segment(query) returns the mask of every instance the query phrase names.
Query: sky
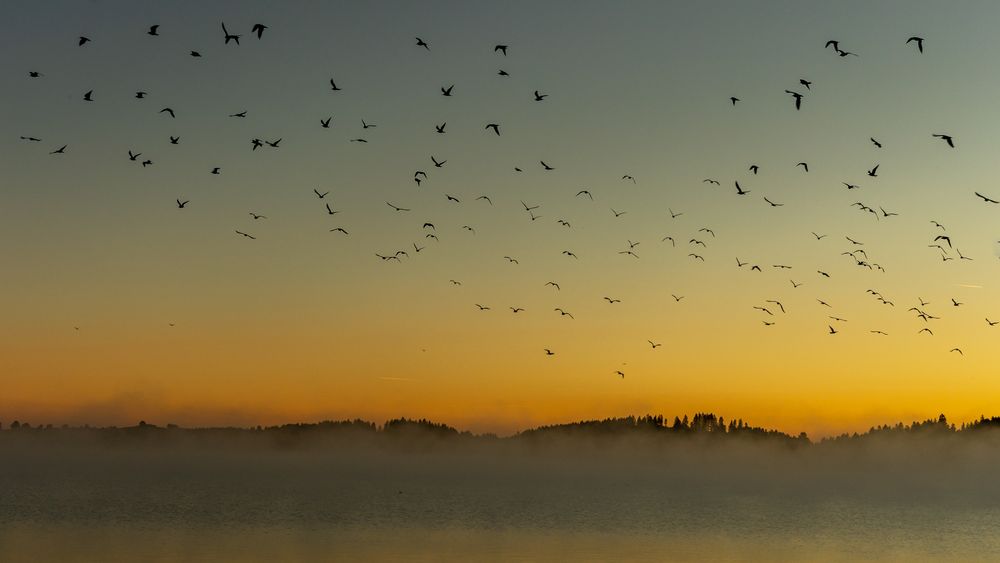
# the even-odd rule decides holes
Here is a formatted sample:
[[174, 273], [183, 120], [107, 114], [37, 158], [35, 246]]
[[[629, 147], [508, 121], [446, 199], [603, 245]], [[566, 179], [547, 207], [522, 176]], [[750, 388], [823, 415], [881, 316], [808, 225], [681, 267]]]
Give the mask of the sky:
[[[1000, 79], [989, 71], [1000, 46], [993, 29], [1000, 7], [992, 2], [630, 2], [623, 6], [600, 2], [10, 2], [0, 4], [0, 120], [3, 124], [0, 195], [0, 420], [38, 423], [244, 425], [325, 419], [423, 417], [478, 431], [511, 432], [534, 425], [629, 414], [710, 412], [793, 433], [825, 435], [946, 414], [954, 421], [996, 413], [1000, 326], [997, 286], [1000, 207], [975, 197], [974, 191], [1000, 200], [995, 183]], [[886, 271], [857, 266], [845, 253], [859, 249]], [[840, 57], [824, 43], [832, 39], [857, 56]], [[225, 45], [220, 21], [241, 40]], [[865, 214], [853, 202], [899, 215]], [[252, 138], [282, 142], [252, 151]], [[260, 40], [249, 31], [255, 23], [268, 25]], [[804, 94], [801, 111], [785, 89]], [[953, 135], [955, 149], [930, 135]], [[910, 306], [940, 318], [924, 322]], [[924, 53], [906, 39], [924, 37]], [[400, 261], [377, 258], [406, 250]]]

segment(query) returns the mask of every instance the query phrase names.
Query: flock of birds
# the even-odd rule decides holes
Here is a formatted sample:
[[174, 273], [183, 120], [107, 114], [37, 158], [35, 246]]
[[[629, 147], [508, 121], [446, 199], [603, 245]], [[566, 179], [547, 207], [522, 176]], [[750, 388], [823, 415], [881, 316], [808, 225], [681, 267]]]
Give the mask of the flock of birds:
[[[423, 236], [422, 240], [388, 252], [376, 252], [373, 256], [384, 262], [400, 263], [413, 257], [439, 241], [434, 222], [418, 220]], [[712, 228], [703, 227], [688, 237], [665, 236], [659, 243], [685, 247], [690, 261], [706, 261], [705, 251], [717, 235]], [[886, 272], [865, 242], [841, 234], [845, 248], [841, 254], [849, 263], [872, 272]], [[927, 241], [942, 261], [973, 260], [958, 249], [944, 225], [934, 220], [927, 220], [933, 230]], [[752, 307], [763, 316], [759, 319], [764, 327], [774, 326], [787, 309], [781, 299], [770, 299]], [[924, 323], [916, 334], [934, 336], [932, 322], [942, 318], [930, 312], [931, 303], [920, 298], [907, 310]], [[413, 172], [412, 180], [418, 188], [432, 177], [432, 171], [444, 168], [450, 162], [435, 153]], [[564, 228], [572, 228], [571, 222], [540, 211], [540, 205], [521, 200], [520, 208], [529, 221], [552, 220]], [[735, 269], [760, 273], [767, 269], [793, 272], [795, 266], [786, 264], [758, 264], [742, 260], [738, 256], [733, 259]], [[784, 90], [792, 99], [795, 112], [800, 110], [815, 84], [803, 77], [797, 82], [801, 88]], [[869, 214], [877, 221], [891, 220], [900, 213], [859, 201], [852, 204], [859, 212]], [[736, 197], [760, 197], [769, 208], [780, 208], [786, 204], [766, 196], [758, 196], [737, 179], [730, 180]], [[344, 211], [335, 208], [327, 198], [329, 191], [312, 188], [311, 195], [326, 215], [336, 217]], [[251, 138], [248, 143], [251, 151], [280, 149], [283, 139]], [[806, 283], [804, 276], [832, 277], [828, 271], [802, 272], [788, 278], [791, 290], [798, 290]], [[848, 319], [829, 313], [825, 329], [831, 337], [841, 333]], [[223, 22], [218, 40], [234, 48], [239, 46], [243, 35], [231, 32]], [[123, 150], [123, 156], [143, 167], [154, 166], [154, 160], [128, 148]], [[957, 149], [956, 139], [948, 133], [928, 132], [929, 137], [939, 140], [945, 150]], [[640, 259], [638, 241], [629, 240], [617, 253], [631, 259]], [[860, 56], [843, 48], [839, 40], [829, 40], [825, 46], [841, 58]], [[525, 101], [529, 103], [548, 103], [549, 94], [526, 88]], [[869, 289], [867, 293], [885, 307], [896, 307], [896, 302], [877, 290]], [[250, 28], [250, 35], [260, 41], [266, 40], [267, 25], [257, 23]], [[502, 123], [483, 123], [484, 134], [503, 136]], [[977, 192], [970, 194], [986, 205], [1000, 205], [998, 197]], [[416, 211], [386, 200], [384, 204], [396, 214], [407, 215]], [[508, 56], [509, 45], [497, 44], [492, 47], [492, 55], [502, 60]], [[184, 197], [176, 197], [175, 203], [179, 213], [198, 203]], [[428, 124], [433, 135], [447, 135], [448, 122]], [[582, 188], [575, 193], [574, 198], [594, 203], [595, 198], [590, 189]], [[415, 37], [414, 48], [433, 53], [432, 44], [421, 37]], [[913, 36], [904, 43], [914, 45], [918, 53], [924, 53], [925, 39]], [[440, 86], [440, 96], [447, 97], [458, 95], [454, 83]], [[87, 90], [80, 97], [86, 103], [101, 103], [94, 90]], [[539, 285], [558, 293], [562, 287], [554, 280], [539, 280]], [[539, 158], [536, 167], [541, 173], [550, 173], [558, 169]], [[332, 115], [316, 118], [315, 127], [331, 128]], [[575, 319], [571, 311], [555, 306], [551, 312], [567, 319]], [[335, 226], [328, 231], [342, 237], [352, 236], [345, 226]], [[253, 241], [258, 237], [248, 230], [235, 229], [235, 235]], [[68, 153], [69, 145], [63, 144], [48, 152], [55, 157]], [[328, 90], [335, 95], [345, 89], [331, 77]], [[173, 120], [178, 113], [168, 105], [157, 112]], [[491, 207], [495, 204], [489, 195], [481, 195], [474, 200]], [[87, 48], [93, 39], [81, 35], [77, 42], [78, 48]], [[723, 182], [715, 178], [705, 178], [703, 183], [724, 189]], [[753, 178], [762, 172], [760, 165], [752, 164], [746, 172]], [[578, 255], [570, 248], [560, 252], [565, 259], [578, 260]], [[47, 74], [32, 69], [28, 74], [30, 80], [43, 79]], [[453, 194], [444, 194], [447, 203], [460, 204], [462, 198]], [[872, 179], [880, 177], [877, 163], [865, 172]], [[254, 222], [269, 219], [266, 215], [253, 211], [248, 213]], [[160, 25], [153, 25], [145, 32], [152, 37], [160, 36]], [[164, 140], [173, 146], [182, 143], [182, 137], [171, 135]], [[375, 128], [377, 124], [361, 119], [362, 132]], [[873, 136], [868, 139], [876, 151], [883, 149], [883, 144]], [[20, 136], [21, 141], [40, 144], [42, 139], [32, 136]], [[609, 307], [622, 302], [618, 297], [603, 296]], [[816, 296], [817, 306], [833, 310], [833, 305]], [[234, 119], [247, 119], [248, 111], [240, 111], [228, 115]], [[637, 184], [636, 177], [624, 173], [619, 181]], [[737, 108], [742, 102], [738, 96], [730, 96], [730, 108]], [[669, 220], [677, 219], [685, 213], [667, 209]], [[489, 304], [469, 304], [484, 312], [494, 310]], [[511, 74], [501, 68], [495, 73], [501, 79], [508, 80]], [[862, 186], [843, 181], [846, 191], [858, 190]], [[808, 174], [809, 162], [798, 162], [795, 166]], [[614, 218], [622, 218], [627, 211], [611, 208]], [[946, 307], [957, 308], [965, 304], [952, 298]], [[509, 306], [511, 314], [524, 313], [525, 307]], [[872, 335], [888, 336], [885, 330], [869, 329]], [[986, 326], [995, 327], [1000, 321], [986, 317]], [[137, 90], [134, 98], [145, 99], [150, 93]], [[349, 140], [355, 143], [369, 143], [363, 135]], [[223, 166], [204, 171], [216, 175], [222, 174]], [[832, 235], [812, 232], [818, 242]], [[558, 353], [550, 348], [539, 348], [548, 357]], [[663, 344], [647, 339], [651, 351]], [[515, 256], [503, 256], [510, 264], [519, 264]], [[965, 355], [960, 347], [952, 347], [949, 352]], [[463, 224], [462, 229], [474, 234], [476, 228]], [[456, 286], [463, 285], [460, 280], [451, 279], [447, 282]], [[681, 302], [685, 296], [673, 294], [674, 302]], [[520, 166], [512, 166], [514, 174], [524, 172]], [[613, 374], [625, 378], [624, 371], [614, 370]], [[190, 56], [196, 58], [203, 56], [192, 49]]]

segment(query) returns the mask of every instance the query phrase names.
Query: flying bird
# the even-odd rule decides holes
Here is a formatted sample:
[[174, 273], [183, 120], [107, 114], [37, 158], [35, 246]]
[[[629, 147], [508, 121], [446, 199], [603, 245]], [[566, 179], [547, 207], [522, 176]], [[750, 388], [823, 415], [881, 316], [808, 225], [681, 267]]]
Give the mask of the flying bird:
[[238, 46], [241, 35], [231, 34], [227, 31], [224, 21], [221, 25], [224, 33], [224, 44], [228, 44], [232, 39]]
[[268, 26], [259, 23], [253, 25], [251, 29], [251, 34], [256, 33], [259, 40], [261, 39], [263, 34], [264, 30], [268, 29]]
[[425, 49], [429, 51], [429, 46], [424, 40], [419, 37], [416, 37], [416, 46], [420, 47], [424, 47]]
[[921, 37], [914, 36], [907, 39], [906, 44], [908, 44], [912, 42], [916, 42], [918, 50], [921, 54], [923, 51], [923, 43], [924, 39]]
[[799, 93], [788, 90], [785, 90], [785, 92], [793, 96], [795, 102], [795, 106], [796, 110], [800, 110], [801, 105], [801, 101], [803, 97], [803, 95]]
[[186, 206], [189, 202], [189, 200], [182, 201], [176, 198], [176, 202], [179, 209], [182, 209], [186, 207]]
[[991, 203], [996, 204], [1000, 203], [1000, 201], [995, 200], [991, 198], [987, 197], [983, 195], [978, 192], [973, 193], [984, 201], [984, 203]]
[[499, 44], [494, 46], [494, 52], [501, 52], [505, 57], [507, 54], [507, 50], [508, 46], [506, 45]]
[[148, 29], [147, 34], [151, 36], [158, 36], [158, 29], [161, 25], [153, 25]]
[[500, 135], [499, 126], [500, 125], [495, 123], [491, 123], [484, 126], [487, 130], [492, 128], [498, 137]]
[[933, 137], [939, 138], [943, 140], [947, 143], [950, 148], [955, 148], [952, 136], [945, 134], [932, 134], [932, 138]]
[[540, 94], [538, 90], [534, 90], [534, 101], [543, 101], [547, 96], [548, 98], [548, 94]]
[[442, 87], [441, 86], [441, 91], [443, 96], [449, 96], [449, 98], [452, 94], [452, 91], [454, 87], [454, 84], [446, 88]]

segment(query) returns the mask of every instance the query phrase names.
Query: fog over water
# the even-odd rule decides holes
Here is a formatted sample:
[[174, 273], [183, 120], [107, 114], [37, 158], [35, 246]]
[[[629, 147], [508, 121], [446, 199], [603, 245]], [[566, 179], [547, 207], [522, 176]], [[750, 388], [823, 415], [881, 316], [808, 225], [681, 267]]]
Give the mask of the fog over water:
[[758, 560], [935, 559], [990, 560], [1000, 556], [1000, 487], [993, 475], [1000, 459], [1000, 432], [886, 435], [814, 444], [788, 438], [633, 435], [593, 435], [553, 432], [508, 439], [421, 434], [389, 436], [381, 432], [336, 432], [308, 435], [231, 431], [209, 434], [159, 431], [112, 438], [95, 431], [50, 437], [4, 431], [0, 445], [0, 560], [199, 560], [536, 560], [691, 559]]

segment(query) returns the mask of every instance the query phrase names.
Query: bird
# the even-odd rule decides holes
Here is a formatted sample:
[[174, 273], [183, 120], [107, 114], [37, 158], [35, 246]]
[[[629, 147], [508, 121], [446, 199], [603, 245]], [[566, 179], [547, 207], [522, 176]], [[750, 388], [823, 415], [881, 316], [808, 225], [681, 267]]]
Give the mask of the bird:
[[964, 354], [961, 349], [960, 349], [956, 347], [956, 348], [951, 349], [950, 352], [958, 352], [959, 354], [964, 356]]
[[745, 195], [749, 193], [751, 192], [748, 190], [743, 190], [739, 184], [736, 180], [735, 185], [737, 191], [737, 195]]
[[683, 212], [678, 212], [676, 213], [671, 210], [673, 209], [668, 208], [668, 211], [671, 216], [672, 219], [675, 219], [680, 216], [684, 214]]
[[267, 217], [263, 215], [252, 212], [249, 212], [249, 213], [255, 221], [256, 220], [263, 219], [267, 219]]
[[483, 195], [478, 197], [477, 196], [476, 200], [484, 200], [492, 206], [493, 204], [492, 200], [487, 196]]
[[716, 180], [708, 178], [703, 180], [703, 183], [708, 183], [716, 185], [720, 185], [720, 182]]
[[829, 235], [823, 234], [825, 235], [820, 235], [814, 232], [812, 232], [813, 236], [815, 237], [817, 241]]
[[436, 132], [440, 134], [444, 134], [445, 132], [445, 127], [447, 123], [447, 122], [435, 126]]
[[838, 333], [838, 331], [833, 328], [832, 325], [828, 325], [829, 330], [829, 334], [833, 335]]
[[626, 213], [628, 213], [625, 211], [621, 211], [621, 212], [614, 210], [616, 209], [611, 208], [611, 210], [616, 218], [617, 218]]
[[879, 208], [882, 213], [883, 217], [897, 216], [900, 214], [892, 212], [888, 212], [881, 207], [879, 207]]
[[238, 46], [241, 35], [231, 34], [227, 31], [224, 21], [221, 25], [224, 32], [224, 44], [228, 44], [232, 39]]
[[491, 308], [477, 303], [474, 305], [478, 307], [480, 311], [488, 310]]
[[793, 280], [789, 280], [791, 283], [793, 287], [793, 289], [803, 285], [802, 283], [797, 283]]
[[523, 308], [513, 307], [509, 307], [513, 313], [516, 313], [524, 311], [524, 309]]
[[157, 24], [158, 25], [153, 25], [148, 28], [147, 34], [151, 36], [158, 36], [158, 28], [161, 26]]
[[989, 326], [996, 326], [1000, 321], [991, 321], [990, 319], [986, 318], [986, 321]]
[[812, 82], [804, 79], [800, 79], [799, 82], [802, 85], [808, 90], [811, 90], [811, 86]]
[[509, 76], [509, 73], [506, 71], [502, 69], [500, 69], [497, 74], [500, 76]]
[[782, 313], [786, 313], [782, 303], [780, 301], [774, 300], [766, 300], [766, 302], [776, 304], [780, 309]]
[[253, 236], [244, 232], [237, 230], [236, 229], [236, 233], [252, 240], [256, 239], [257, 238]]
[[679, 302], [685, 297], [683, 296], [678, 296], [674, 294], [671, 294], [671, 297], [676, 301], [674, 302]]
[[454, 84], [446, 88], [442, 87], [441, 86], [441, 91], [443, 96], [449, 96], [449, 98], [452, 94], [452, 91], [454, 87]]
[[651, 345], [652, 350], [660, 346], [662, 346], [662, 343], [654, 343], [653, 341], [649, 340], [646, 341]]
[[550, 350], [551, 349], [545, 348], [544, 351], [547, 356], [552, 356], [556, 354]]
[[795, 102], [795, 106], [796, 110], [800, 110], [801, 105], [801, 101], [803, 97], [803, 95], [799, 93], [788, 90], [785, 90], [785, 92], [793, 96]]
[[933, 336], [933, 333], [930, 329], [925, 327], [918, 331], [918, 334], [925, 332], [932, 336]]
[[747, 169], [755, 175], [757, 175], [759, 171], [759, 166], [755, 164], [753, 164]]
[[169, 114], [171, 118], [176, 118], [175, 113], [173, 109], [168, 107], [166, 107], [162, 109], [157, 113], [167, 113]]
[[877, 177], [877, 171], [880, 165], [876, 164], [873, 168], [868, 171], [867, 170], [867, 175], [871, 177]]
[[128, 150], [129, 160], [134, 161], [143, 153], [134, 153], [130, 150]]
[[540, 161], [540, 163], [545, 171], [550, 171], [554, 170], [554, 167], [552, 167], [547, 164], [543, 161]]
[[500, 52], [505, 56], [507, 55], [507, 51], [508, 45], [499, 44], [494, 46], [494, 52]]
[[740, 99], [736, 97], [731, 97], [729, 98], [731, 102], [733, 107], [737, 106], [736, 105], [736, 103], [740, 101]]
[[983, 195], [978, 192], [974, 192], [975, 195], [980, 198], [985, 202], [983, 203], [991, 203], [996, 204], [1000, 203], [1000, 201], [993, 199]]
[[360, 120], [362, 121], [363, 129], [378, 127], [374, 124], [367, 123], [364, 119]]
[[144, 99], [148, 94], [147, 92], [143, 91], [137, 91], [134, 96], [138, 99]]
[[86, 101], [91, 102], [93, 101], [92, 97], [93, 91], [92, 89], [84, 94], [83, 99]]
[[334, 79], [330, 78], [329, 81], [331, 88], [332, 91], [340, 91], [343, 89], [336, 85]]
[[340, 211], [333, 210], [330, 206], [328, 202], [325, 206], [328, 213], [328, 215], [334, 215], [340, 212]]
[[437, 161], [433, 155], [430, 158], [432, 161], [435, 167], [440, 168], [447, 162], [447, 160]]
[[45, 75], [37, 71], [29, 71], [29, 77], [34, 78], [42, 77], [45, 76]]
[[943, 140], [947, 143], [950, 148], [955, 148], [952, 136], [945, 134], [932, 134], [932, 138], [933, 137], [939, 138]]
[[807, 172], [809, 171], [808, 166], [809, 165], [805, 162], [800, 162], [795, 165], [803, 167], [804, 171]]
[[571, 313], [567, 312], [562, 309], [557, 307], [553, 310], [559, 312], [561, 316], [567, 316], [571, 318], [571, 319], [575, 319]]
[[274, 141], [264, 141], [266, 142], [264, 143], [273, 148], [278, 148], [279, 143], [283, 140], [280, 138]]
[[446, 196], [447, 201], [451, 201], [456, 203], [460, 203], [460, 200], [457, 198], [451, 195], [445, 194]]
[[501, 135], [500, 134], [499, 128], [499, 124], [493, 123], [491, 123], [486, 125], [484, 129], [493, 129], [497, 136]]
[[179, 198], [175, 200], [179, 209], [184, 209], [189, 202], [189, 199], [182, 202]]
[[965, 303], [961, 302], [957, 302], [954, 298], [951, 298], [951, 303], [952, 301], [953, 306], [957, 307], [962, 305]]
[[943, 240], [948, 244], [949, 248], [952, 248], [952, 244], [949, 236], [945, 235], [939, 235], [934, 238], [934, 241]]
[[630, 181], [634, 184], [636, 184], [636, 181], [634, 177], [630, 175], [627, 174], [622, 176], [622, 180], [626, 180]]
[[777, 203], [773, 202], [770, 200], [765, 196], [764, 195], [764, 200], [773, 207], [779, 207], [785, 205], [782, 203]]
[[259, 40], [262, 39], [262, 35], [264, 30], [268, 29], [268, 26], [259, 23], [253, 25], [251, 29], [251, 34], [256, 33]]
[[548, 98], [548, 94], [540, 94], [538, 90], [534, 90], [534, 101], [543, 101], [547, 96]]
[[153, 161], [148, 159], [141, 162], [142, 167], [144, 168], [148, 166], [153, 164]]
[[906, 44], [908, 44], [912, 42], [916, 42], [918, 50], [921, 54], [923, 51], [923, 43], [924, 39], [921, 37], [913, 36], [907, 39]]
[[608, 301], [609, 304], [620, 303], [621, 301], [620, 299], [616, 299], [605, 296], [603, 299], [607, 301]]
[[329, 128], [330, 127], [330, 123], [332, 119], [332, 116], [324, 120], [325, 119], [320, 119], [321, 127], [325, 128]]
[[39, 142], [42, 140], [34, 137], [24, 136], [20, 136], [20, 139], [23, 140], [31, 142]]
[[313, 191], [317, 196], [320, 200], [326, 197], [330, 192], [328, 191], [321, 193], [316, 189], [314, 187]]
[[247, 115], [247, 110], [242, 111], [237, 113], [231, 114], [230, 113], [229, 117], [236, 118], [245, 118]]
[[593, 201], [593, 197], [590, 191], [586, 190], [579, 190], [581, 191], [577, 192], [576, 197], [578, 197], [582, 195], [585, 195]]
[[519, 264], [518, 260], [512, 257], [508, 256], [504, 256], [504, 257], [509, 263], [518, 264]]
[[560, 290], [561, 288], [559, 284], [555, 282], [550, 281], [543, 284], [546, 286], [553, 286], [556, 290]]
[[616, 370], [615, 373], [621, 377], [623, 380], [625, 376], [625, 375], [622, 371], [618, 370]]
[[424, 40], [419, 37], [416, 37], [416, 46], [420, 47], [424, 47], [425, 49], [429, 51], [429, 46]]
[[191, 57], [197, 57], [195, 58], [202, 57], [202, 55], [197, 51], [192, 50], [189, 54], [190, 54]]
[[687, 256], [694, 258], [694, 259], [698, 259], [704, 262], [705, 260], [703, 256], [697, 254], [691, 253]]
[[399, 207], [393, 204], [386, 201], [385, 203], [394, 210], [398, 212], [401, 212], [410, 211], [410, 209], [404, 208]]
[[846, 182], [842, 182], [846, 187], [848, 190], [861, 188], [860, 187], [860, 186], [852, 184], [850, 184]]
[[883, 146], [881, 143], [874, 138], [870, 136], [870, 140], [876, 148], [882, 148]]
[[50, 152], [49, 154], [64, 154], [66, 149], [68, 145], [63, 145], [63, 146], [57, 149]]
[[566, 250], [565, 250], [561, 252], [561, 254], [578, 259], [578, 256], [574, 253], [570, 251]]
[[79, 36], [78, 41], [78, 46], [82, 46], [87, 43], [91, 41], [91, 39], [87, 37], [83, 36]]
[[338, 228], [330, 229], [329, 233], [330, 232], [339, 232], [345, 235], [349, 236], [349, 232], [345, 230], [345, 229], [341, 227], [336, 227]]

